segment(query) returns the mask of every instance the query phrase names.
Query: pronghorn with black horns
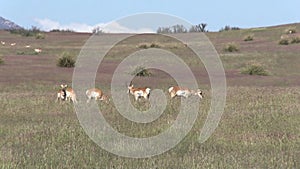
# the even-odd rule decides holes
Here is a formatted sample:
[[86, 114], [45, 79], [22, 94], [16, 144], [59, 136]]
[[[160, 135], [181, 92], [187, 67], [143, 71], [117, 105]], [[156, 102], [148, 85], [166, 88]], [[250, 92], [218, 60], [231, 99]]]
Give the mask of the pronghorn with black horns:
[[181, 96], [187, 98], [192, 95], [200, 96], [198, 97], [201, 99], [203, 98], [203, 94], [201, 90], [199, 89], [198, 88], [195, 92], [195, 90], [191, 90], [187, 88], [183, 88], [178, 86], [173, 86], [169, 88], [168, 91], [172, 99], [173, 98], [176, 96]]
[[132, 81], [128, 86], [128, 92], [126, 92], [132, 94], [135, 98], [136, 102], [140, 97], [144, 97], [145, 99], [149, 99], [149, 97], [151, 89], [147, 87], [143, 87], [135, 88], [132, 83]]

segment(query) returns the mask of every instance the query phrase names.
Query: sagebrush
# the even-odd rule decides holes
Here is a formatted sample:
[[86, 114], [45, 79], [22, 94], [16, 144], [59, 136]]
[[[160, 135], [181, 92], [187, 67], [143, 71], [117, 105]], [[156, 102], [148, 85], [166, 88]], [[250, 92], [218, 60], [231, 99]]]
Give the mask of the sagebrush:
[[144, 67], [142, 66], [137, 66], [131, 73], [131, 75], [136, 76], [142, 76], [140, 77], [151, 76], [152, 75], [150, 71]]
[[75, 58], [76, 57], [72, 55], [68, 52], [64, 52], [62, 53], [60, 58], [58, 58], [57, 65], [57, 66], [62, 67], [74, 67], [76, 62]]
[[239, 51], [239, 48], [237, 44], [233, 43], [229, 43], [224, 47], [224, 51], [227, 52], [235, 52]]
[[261, 64], [255, 63], [253, 63], [246, 66], [246, 67], [241, 70], [242, 75], [243, 74], [254, 75], [258, 75], [265, 76], [269, 75], [269, 74]]

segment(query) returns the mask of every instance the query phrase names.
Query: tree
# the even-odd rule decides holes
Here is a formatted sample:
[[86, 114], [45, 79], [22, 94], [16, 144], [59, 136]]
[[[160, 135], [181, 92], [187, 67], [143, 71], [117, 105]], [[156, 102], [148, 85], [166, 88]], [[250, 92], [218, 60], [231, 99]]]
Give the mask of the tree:
[[189, 29], [189, 32], [207, 32], [206, 28], [207, 24], [205, 23], [200, 23], [202, 24], [194, 25]]
[[173, 30], [173, 33], [186, 33], [187, 31], [187, 29], [182, 25], [177, 24], [177, 25], [172, 26]]
[[172, 29], [171, 31], [170, 27], [160, 27], [157, 29], [157, 33], [164, 34], [172, 33]]
[[96, 26], [98, 27], [93, 28], [92, 33], [95, 34], [99, 34], [104, 33], [104, 32], [100, 26]]
[[176, 24], [178, 25], [176, 25], [169, 27], [160, 27], [157, 29], [157, 33], [165, 34], [176, 33], [186, 33], [187, 31], [187, 29], [182, 25]]

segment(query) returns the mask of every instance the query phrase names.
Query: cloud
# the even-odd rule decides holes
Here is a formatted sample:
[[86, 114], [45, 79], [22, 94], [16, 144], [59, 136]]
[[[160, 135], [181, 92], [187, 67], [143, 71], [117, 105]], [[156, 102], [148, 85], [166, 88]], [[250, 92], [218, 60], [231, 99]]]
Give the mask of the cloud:
[[48, 31], [55, 29], [66, 30], [72, 30], [78, 32], [92, 32], [94, 28], [98, 27], [102, 30], [107, 33], [151, 33], [156, 32], [149, 28], [131, 29], [127, 27], [123, 26], [116, 22], [102, 23], [101, 23], [94, 25], [90, 25], [83, 23], [78, 23], [62, 24], [56, 21], [51, 20], [46, 18], [47, 19], [35, 19], [35, 22], [37, 22], [39, 28], [43, 30]]

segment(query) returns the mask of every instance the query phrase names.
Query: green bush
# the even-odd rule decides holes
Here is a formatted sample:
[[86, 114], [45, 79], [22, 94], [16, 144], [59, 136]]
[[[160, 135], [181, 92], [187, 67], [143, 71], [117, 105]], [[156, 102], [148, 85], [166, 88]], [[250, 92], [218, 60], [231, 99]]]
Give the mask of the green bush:
[[293, 39], [292, 37], [291, 44], [300, 43], [300, 37], [294, 37]]
[[3, 60], [2, 56], [0, 56], [0, 64], [4, 64], [4, 58]]
[[146, 43], [142, 43], [144, 44], [140, 44], [138, 47], [142, 49], [155, 48], [160, 48], [160, 45], [155, 43], [148, 44]]
[[151, 76], [152, 75], [150, 71], [146, 69], [142, 66], [137, 66], [131, 73], [131, 75], [136, 76], [142, 76], [140, 77]]
[[156, 43], [152, 43], [150, 46], [150, 48], [159, 48], [161, 47], [157, 44]]
[[224, 47], [224, 51], [227, 52], [235, 52], [239, 51], [239, 50], [238, 46], [234, 43], [230, 43], [228, 44]]
[[280, 45], [289, 45], [289, 40], [287, 39], [281, 39], [279, 42]]
[[73, 56], [68, 52], [63, 52], [61, 56], [58, 60], [57, 62], [57, 66], [62, 67], [74, 67], [76, 62], [75, 57]]
[[25, 52], [23, 51], [17, 51], [17, 55], [25, 55]]
[[245, 37], [244, 40], [245, 41], [253, 41], [254, 40], [254, 36], [253, 35], [249, 35]]
[[253, 75], [257, 75], [266, 76], [270, 74], [264, 69], [265, 68], [261, 65], [256, 63], [252, 63], [254, 64], [251, 64], [241, 70], [242, 75], [243, 74]]
[[149, 48], [147, 44], [140, 44], [138, 47], [142, 49], [146, 49]]
[[38, 32], [35, 36], [36, 39], [45, 39], [45, 34], [39, 33]]

